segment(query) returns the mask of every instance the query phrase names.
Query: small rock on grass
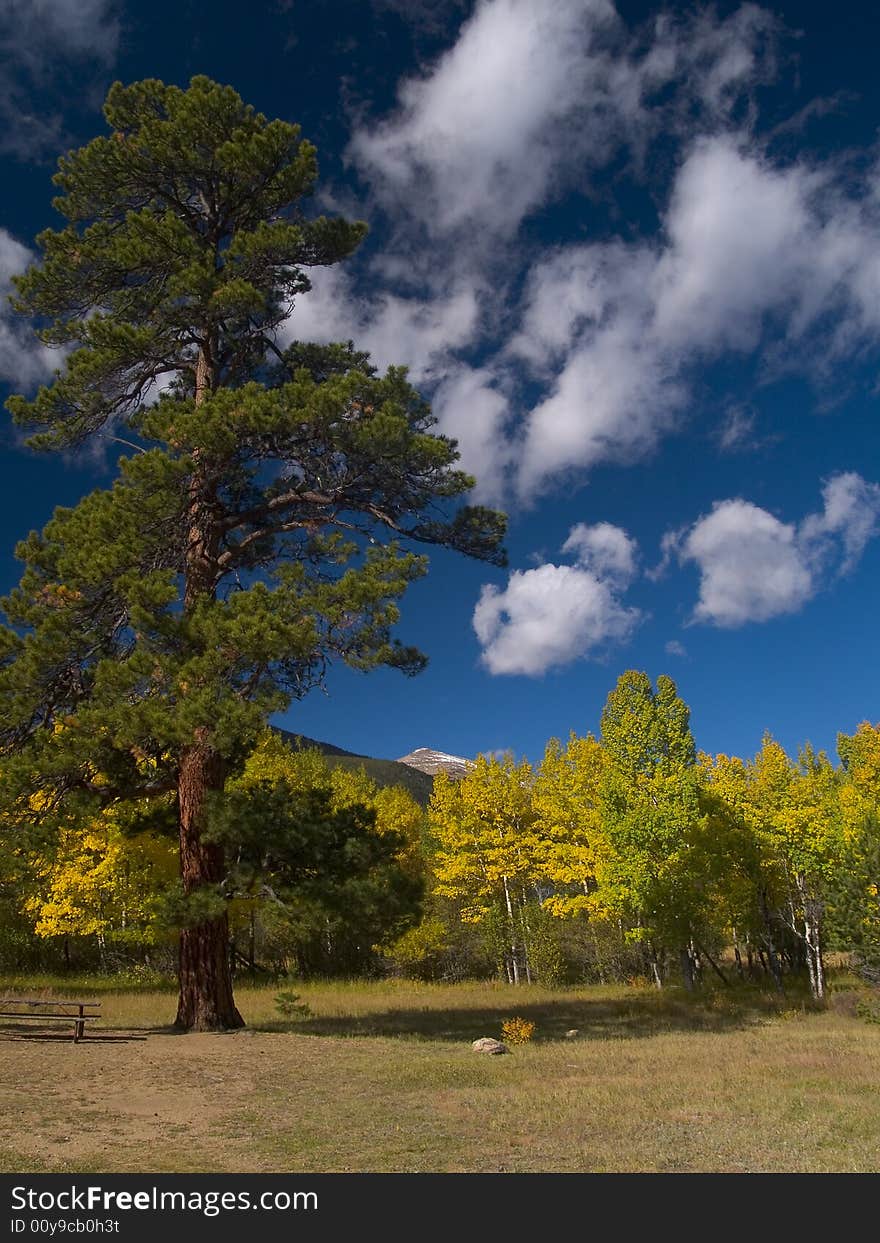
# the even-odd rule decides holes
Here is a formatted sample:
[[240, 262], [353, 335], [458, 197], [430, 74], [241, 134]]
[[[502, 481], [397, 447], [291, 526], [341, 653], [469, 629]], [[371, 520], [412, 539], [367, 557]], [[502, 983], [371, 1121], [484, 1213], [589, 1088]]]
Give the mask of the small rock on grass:
[[575, 1028], [565, 1031], [565, 1039], [573, 1039], [577, 1038], [580, 1034], [580, 1030]]
[[510, 1051], [503, 1042], [492, 1038], [481, 1038], [472, 1042], [472, 1048], [476, 1051], [481, 1053], [496, 1054], [505, 1054]]

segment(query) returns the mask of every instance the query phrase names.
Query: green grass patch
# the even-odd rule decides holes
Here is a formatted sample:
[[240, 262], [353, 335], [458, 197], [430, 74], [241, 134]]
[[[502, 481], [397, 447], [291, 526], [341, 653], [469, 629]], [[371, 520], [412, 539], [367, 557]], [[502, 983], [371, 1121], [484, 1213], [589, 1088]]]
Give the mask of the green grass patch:
[[[295, 992], [310, 1011], [285, 1020], [275, 1006], [280, 986], [238, 987], [237, 1000], [250, 1028], [229, 1035], [173, 1035], [175, 996], [168, 989], [100, 988], [95, 980], [44, 982], [60, 995], [80, 992], [102, 999], [101, 1026], [79, 1046], [57, 1036], [0, 1032], [0, 1081], [5, 1085], [0, 1138], [0, 1168], [18, 1171], [476, 1171], [877, 1171], [880, 1161], [880, 1026], [863, 1021], [857, 1009], [873, 996], [851, 978], [840, 975], [824, 1010], [817, 1011], [803, 994], [732, 988], [700, 993], [621, 986], [553, 990], [479, 982], [452, 985], [353, 981], [295, 982]], [[516, 1017], [535, 1024], [532, 1038], [505, 1057], [479, 1056], [470, 1045], [479, 1036], [500, 1037], [503, 1021]]]

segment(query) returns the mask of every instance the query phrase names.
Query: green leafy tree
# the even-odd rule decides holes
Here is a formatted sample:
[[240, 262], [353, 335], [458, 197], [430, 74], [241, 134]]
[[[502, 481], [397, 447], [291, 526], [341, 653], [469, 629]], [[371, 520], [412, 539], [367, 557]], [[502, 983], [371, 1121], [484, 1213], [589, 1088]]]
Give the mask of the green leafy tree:
[[418, 916], [421, 887], [401, 866], [398, 857], [405, 844], [404, 836], [389, 828], [378, 832], [376, 810], [361, 803], [339, 804], [329, 783], [299, 790], [285, 782], [249, 779], [228, 784], [206, 831], [212, 842], [220, 844], [229, 860], [222, 894], [211, 894], [214, 905], [230, 900], [272, 909], [270, 918], [285, 928], [301, 972], [356, 973], [369, 966], [375, 944], [396, 938]]
[[654, 689], [646, 673], [626, 671], [608, 697], [601, 719], [601, 740], [608, 759], [603, 785], [603, 820], [612, 854], [604, 869], [605, 901], [632, 925], [632, 935], [644, 944], [655, 985], [662, 984], [661, 961], [665, 949], [678, 948], [686, 985], [693, 986], [697, 939], [703, 932], [708, 893], [704, 862], [708, 846], [688, 710], [671, 678], [661, 674]]
[[67, 350], [52, 384], [7, 403], [17, 423], [31, 428], [34, 447], [71, 449], [101, 437], [132, 445], [113, 486], [63, 510], [17, 549], [26, 570], [3, 604], [10, 626], [0, 636], [1, 747], [10, 777], [3, 796], [15, 819], [41, 797], [42, 815], [173, 792], [176, 799], [182, 884], [195, 913], [180, 933], [178, 1027], [221, 1030], [242, 1024], [232, 995], [226, 914], [199, 895], [222, 893], [228, 867], [222, 839], [210, 834], [209, 812], [269, 717], [320, 683], [332, 658], [364, 670], [383, 665], [418, 673], [426, 658], [392, 638], [399, 597], [427, 565], [400, 541], [440, 545], [500, 564], [504, 516], [480, 507], [453, 507], [474, 481], [456, 467], [456, 444], [434, 433], [431, 413], [397, 368], [381, 377], [352, 346], [278, 345], [278, 333], [296, 298], [309, 290], [308, 268], [344, 260], [364, 237], [365, 225], [303, 214], [317, 175], [315, 151], [294, 125], [264, 118], [228, 88], [197, 76], [186, 90], [154, 80], [110, 88], [104, 111], [110, 132], [60, 159], [55, 205], [67, 224], [37, 237], [41, 257], [17, 282], [17, 310], [38, 318], [43, 342]]
[[[221, 813], [227, 855], [236, 859], [235, 875], [228, 878], [227, 892], [235, 885], [233, 929], [252, 940], [257, 921], [263, 929], [272, 929], [276, 946], [288, 946], [300, 972], [328, 974], [358, 972], [373, 965], [379, 947], [394, 940], [419, 916], [424, 873], [418, 850], [425, 812], [402, 787], [380, 788], [365, 772], [332, 765], [317, 749], [294, 751], [270, 730], [250, 755], [240, 776], [227, 783]], [[251, 822], [246, 849], [241, 827]], [[280, 813], [269, 810], [273, 799], [278, 801]]]

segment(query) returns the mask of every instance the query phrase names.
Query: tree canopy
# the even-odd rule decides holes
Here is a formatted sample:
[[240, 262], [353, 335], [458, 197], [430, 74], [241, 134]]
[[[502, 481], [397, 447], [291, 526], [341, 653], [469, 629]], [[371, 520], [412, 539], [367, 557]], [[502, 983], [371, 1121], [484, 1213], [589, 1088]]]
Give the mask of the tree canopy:
[[[0, 633], [0, 689], [7, 812], [23, 820], [38, 802], [44, 817], [58, 810], [175, 794], [186, 893], [222, 886], [226, 867], [221, 845], [207, 833], [212, 793], [222, 792], [270, 717], [323, 682], [333, 659], [366, 671], [382, 664], [416, 674], [426, 657], [394, 636], [400, 596], [428, 567], [410, 544], [441, 545], [482, 560], [501, 564], [504, 516], [482, 507], [455, 505], [475, 481], [456, 467], [457, 451], [398, 367], [381, 376], [350, 342], [325, 347], [285, 340], [293, 303], [309, 291], [308, 268], [342, 261], [364, 237], [365, 225], [303, 212], [318, 175], [314, 149], [292, 124], [265, 119], [229, 88], [199, 76], [185, 90], [153, 80], [111, 87], [104, 109], [110, 132], [62, 158], [55, 179], [64, 227], [39, 234], [40, 259], [16, 282], [16, 309], [39, 320], [42, 341], [67, 350], [53, 383], [7, 404], [36, 449], [78, 448], [97, 436], [129, 446], [113, 484], [64, 509], [17, 547], [25, 566], [20, 585], [1, 602], [10, 625]], [[179, 1024], [186, 1029], [237, 1025], [226, 957], [225, 916], [182, 930]]]

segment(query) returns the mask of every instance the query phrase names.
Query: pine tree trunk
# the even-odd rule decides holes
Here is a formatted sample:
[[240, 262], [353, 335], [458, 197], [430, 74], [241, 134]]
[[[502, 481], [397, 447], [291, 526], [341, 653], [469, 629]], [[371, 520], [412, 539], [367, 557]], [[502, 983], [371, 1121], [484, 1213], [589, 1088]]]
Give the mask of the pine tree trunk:
[[[179, 1004], [175, 1026], [184, 1030], [206, 1031], [234, 1029], [245, 1025], [234, 1003], [228, 941], [228, 918], [225, 914], [181, 929], [179, 947]], [[210, 792], [223, 790], [225, 774], [222, 759], [209, 745], [209, 722], [196, 729], [193, 744], [184, 748], [180, 757], [178, 784], [178, 814], [181, 876], [185, 894], [191, 894], [200, 887], [217, 884], [224, 876], [224, 861], [221, 847], [201, 840]], [[193, 471], [189, 485], [189, 498], [184, 611], [189, 613], [205, 598], [214, 598], [219, 536], [211, 504], [211, 489], [197, 451], [193, 456]], [[215, 379], [212, 342], [207, 340], [199, 350], [195, 378], [195, 402], [197, 406], [213, 392]]]
[[[234, 1029], [245, 1025], [234, 1003], [228, 948], [228, 919], [225, 912], [220, 916], [183, 928], [179, 935], [179, 1003], [175, 1026], [184, 1030], [208, 1031]], [[215, 752], [205, 745], [197, 744], [185, 749], [181, 757], [178, 793], [181, 877], [185, 894], [191, 894], [200, 887], [218, 883], [225, 873], [221, 847], [201, 840], [208, 795], [212, 789], [222, 789], [222, 766]]]

